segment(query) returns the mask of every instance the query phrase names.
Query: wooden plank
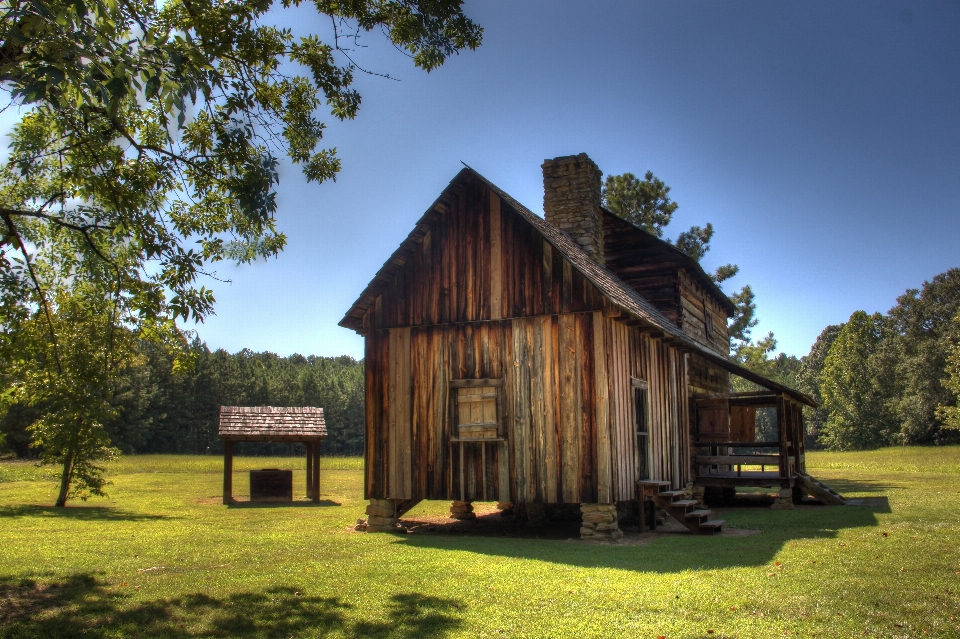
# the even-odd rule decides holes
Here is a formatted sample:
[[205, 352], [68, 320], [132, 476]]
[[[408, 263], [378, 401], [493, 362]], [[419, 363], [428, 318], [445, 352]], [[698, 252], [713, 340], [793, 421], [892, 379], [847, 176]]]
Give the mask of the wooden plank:
[[399, 367], [398, 329], [388, 331], [388, 390], [386, 436], [387, 448], [386, 473], [386, 494], [388, 498], [400, 498], [398, 470], [400, 465], [399, 455], [399, 445], [402, 437], [398, 434], [399, 426], [399, 413], [397, 409], [399, 402], [398, 393], [400, 372]]
[[531, 358], [529, 359], [530, 368], [531, 418], [531, 428], [533, 436], [532, 447], [528, 453], [534, 457], [534, 490], [532, 494], [533, 501], [545, 502], [546, 477], [547, 473], [546, 462], [545, 404], [544, 379], [545, 375], [544, 360], [543, 327], [542, 318], [536, 318], [527, 322]]
[[528, 322], [524, 320], [516, 320], [512, 322], [514, 380], [513, 441], [513, 455], [515, 466], [516, 501], [523, 503], [530, 502], [530, 490], [528, 485], [531, 480], [533, 452], [530, 434], [530, 409], [531, 405], [530, 388], [530, 373], [529, 360], [531, 356], [526, 345], [526, 326]]
[[557, 503], [558, 487], [557, 480], [559, 471], [556, 432], [556, 384], [555, 325], [555, 316], [540, 317], [542, 342], [543, 410], [544, 481], [544, 502], [549, 503]]
[[730, 439], [736, 441], [753, 441], [755, 437], [756, 407], [750, 406], [742, 406], [730, 405]]
[[397, 340], [397, 329], [387, 331], [387, 367], [388, 371], [387, 384], [387, 421], [384, 436], [387, 447], [386, 472], [385, 481], [387, 497], [392, 498], [397, 496], [399, 479], [397, 475], [397, 469], [400, 463], [398, 446], [401, 440], [397, 433], [399, 416], [397, 408], [399, 401], [398, 395], [399, 379], [399, 360]]
[[620, 392], [619, 385], [620, 363], [619, 342], [617, 332], [617, 322], [609, 320], [613, 315], [604, 310], [604, 315], [606, 319], [604, 323], [610, 410], [610, 447], [611, 501], [616, 501], [618, 497], [620, 468], [619, 415], [620, 404], [619, 397]]
[[379, 427], [377, 432], [378, 440], [378, 454], [377, 458], [379, 462], [376, 470], [378, 474], [379, 488], [384, 499], [389, 496], [389, 454], [391, 435], [389, 426], [390, 394], [391, 381], [389, 377], [389, 358], [390, 354], [389, 343], [389, 330], [384, 330], [378, 335], [380, 370], [387, 372], [386, 378], [381, 380], [379, 398], [380, 412], [378, 416]]
[[503, 299], [502, 282], [502, 273], [501, 218], [500, 197], [491, 190], [489, 195], [490, 217], [490, 268], [491, 280], [490, 303], [491, 307], [490, 318], [494, 320], [502, 319], [503, 315], [502, 303]]
[[459, 388], [478, 387], [491, 386], [498, 387], [503, 386], [504, 382], [503, 378], [486, 378], [484, 379], [451, 379], [449, 382], [449, 388]]
[[400, 465], [398, 469], [403, 499], [412, 499], [413, 436], [412, 407], [413, 394], [412, 373], [412, 350], [411, 346], [412, 328], [399, 329], [398, 339], [399, 353], [398, 371], [399, 375], [397, 393], [399, 402], [398, 413]]
[[516, 479], [515, 457], [512, 453], [514, 438], [514, 398], [516, 386], [516, 369], [514, 365], [513, 348], [513, 332], [511, 323], [507, 322], [502, 324], [502, 332], [500, 337], [502, 352], [502, 373], [504, 381], [504, 392], [501, 396], [500, 403], [502, 407], [502, 436], [507, 440], [500, 445], [498, 456], [499, 478], [499, 502], [512, 502], [517, 501], [515, 477]]
[[608, 355], [611, 390], [611, 445], [612, 499], [616, 501], [620, 500], [620, 482], [623, 471], [622, 411], [623, 407], [621, 382], [623, 367], [619, 326], [618, 322], [612, 321], [606, 323], [610, 333], [610, 342], [608, 346]]
[[560, 480], [563, 503], [577, 503], [579, 499], [579, 474], [580, 414], [578, 366], [576, 342], [577, 338], [576, 318], [568, 313], [558, 316], [558, 364], [560, 392]]
[[649, 438], [650, 458], [651, 462], [649, 476], [650, 480], [661, 480], [662, 476], [660, 471], [661, 461], [660, 449], [662, 444], [659, 428], [659, 401], [660, 383], [658, 374], [656, 341], [649, 336], [645, 336], [648, 356], [646, 360], [647, 370], [646, 376], [649, 384], [649, 414], [650, 418], [649, 425]]
[[[498, 393], [486, 390], [493, 387], [475, 386], [457, 388], [461, 393], [458, 397], [458, 402], [465, 404], [483, 404], [485, 400], [494, 399], [498, 397]], [[476, 391], [472, 394], [468, 395], [461, 394], [465, 391]]]
[[778, 465], [779, 461], [779, 455], [773, 454], [769, 455], [708, 455], [696, 457], [696, 463], [703, 465], [768, 465], [766, 466]]
[[447, 496], [445, 471], [449, 461], [447, 457], [448, 448], [445, 443], [448, 436], [445, 431], [447, 425], [448, 397], [450, 393], [448, 389], [449, 360], [444, 329], [434, 329], [430, 334], [432, 360], [435, 362], [435, 376], [433, 382], [433, 401], [430, 408], [431, 420], [431, 447], [430, 482], [429, 499], [441, 499]]
[[576, 318], [577, 330], [577, 352], [578, 370], [581, 374], [580, 394], [581, 404], [580, 418], [582, 423], [582, 433], [580, 451], [581, 466], [580, 499], [581, 503], [597, 503], [597, 469], [596, 418], [597, 403], [595, 390], [596, 386], [595, 374], [596, 366], [594, 359], [594, 314], [577, 314]]
[[412, 408], [411, 396], [412, 388], [411, 365], [411, 328], [390, 329], [390, 390], [391, 396], [390, 407], [390, 435], [392, 444], [389, 464], [391, 481], [389, 485], [390, 498], [399, 499], [412, 499]]
[[364, 372], [365, 385], [364, 392], [365, 427], [364, 450], [365, 461], [364, 470], [364, 500], [379, 496], [371, 492], [376, 485], [374, 478], [375, 470], [379, 462], [376, 445], [378, 441], [377, 429], [379, 405], [378, 396], [379, 382], [382, 366], [375, 354], [376, 332], [372, 332], [364, 340], [364, 359], [365, 363]]
[[593, 312], [594, 336], [594, 391], [596, 399], [596, 436], [597, 458], [597, 495], [598, 503], [612, 503], [611, 471], [610, 410], [608, 375], [606, 357], [606, 337], [604, 327], [605, 320], [601, 311]]
[[680, 386], [678, 360], [679, 351], [672, 347], [668, 347], [670, 358], [670, 366], [669, 370], [670, 380], [671, 432], [671, 478], [675, 487], [681, 486], [680, 461], [681, 454], [680, 443], [680, 420], [679, 416], [680, 404]]
[[619, 491], [620, 499], [625, 501], [633, 498], [635, 493], [634, 462], [636, 443], [636, 437], [634, 433], [632, 414], [632, 387], [630, 381], [632, 376], [630, 343], [631, 329], [618, 321], [617, 325], [620, 333], [622, 366], [619, 382], [620, 388], [621, 417], [620, 432], [622, 466]]
[[684, 353], [683, 356], [683, 379], [681, 401], [681, 432], [683, 436], [683, 443], [682, 447], [683, 455], [682, 459], [684, 466], [683, 484], [685, 485], [693, 479], [691, 468], [692, 464], [691, 462], [692, 448], [690, 444], [692, 437], [692, 432], [690, 415], [689, 384], [689, 354]]

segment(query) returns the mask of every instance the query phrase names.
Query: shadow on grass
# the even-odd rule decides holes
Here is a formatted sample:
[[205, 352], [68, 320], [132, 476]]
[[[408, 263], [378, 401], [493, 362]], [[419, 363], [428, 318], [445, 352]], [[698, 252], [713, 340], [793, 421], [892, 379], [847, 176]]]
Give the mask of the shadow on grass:
[[154, 515], [138, 513], [116, 508], [103, 506], [69, 506], [60, 508], [51, 506], [33, 505], [15, 505], [11, 506], [0, 506], [0, 518], [45, 517], [55, 517], [63, 519], [71, 519], [83, 521], [143, 521], [176, 519], [178, 518], [165, 515]]
[[240, 500], [235, 500], [226, 506], [229, 508], [285, 508], [308, 507], [322, 507], [341, 506], [341, 503], [330, 500], [321, 500], [317, 502], [307, 501], [275, 502], [255, 502]]
[[294, 586], [272, 587], [259, 592], [242, 592], [219, 597], [199, 592], [168, 599], [136, 601], [126, 589], [108, 584], [87, 572], [53, 583], [37, 583], [32, 580], [0, 580], [0, 636], [33, 637], [61, 639], [128, 636], [181, 639], [216, 636], [220, 637], [282, 639], [306, 634], [324, 636], [336, 630], [348, 637], [374, 637], [384, 639], [407, 637], [440, 637], [464, 625], [458, 613], [466, 608], [463, 602], [411, 593], [394, 594], [385, 605], [387, 621], [381, 623], [352, 619], [355, 615], [368, 615], [375, 610], [359, 609], [335, 597], [312, 596]]
[[906, 488], [902, 485], [886, 482], [881, 482], [858, 480], [838, 479], [823, 482], [831, 488], [844, 495], [852, 493], [864, 493], [871, 494], [884, 493], [891, 490]]
[[[711, 570], [768, 565], [789, 541], [807, 539], [833, 539], [841, 529], [873, 527], [878, 526], [877, 512], [890, 512], [885, 498], [876, 498], [861, 506], [808, 507], [790, 511], [773, 511], [766, 509], [725, 509], [716, 515], [741, 529], [760, 530], [762, 534], [702, 536], [685, 532], [649, 533], [643, 538], [635, 532], [627, 532], [623, 540], [614, 544], [582, 542], [578, 539], [556, 540], [474, 535], [469, 532], [457, 535], [424, 533], [399, 536], [397, 542], [415, 548], [467, 551], [497, 557], [527, 559], [588, 568], [609, 568], [644, 572], [675, 573], [691, 570]], [[472, 520], [477, 522], [486, 517], [498, 517], [494, 514]]]

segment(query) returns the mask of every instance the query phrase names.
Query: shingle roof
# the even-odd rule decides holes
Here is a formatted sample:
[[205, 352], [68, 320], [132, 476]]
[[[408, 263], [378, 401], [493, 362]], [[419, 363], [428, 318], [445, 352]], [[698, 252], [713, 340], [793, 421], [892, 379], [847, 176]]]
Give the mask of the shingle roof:
[[437, 200], [418, 222], [415, 228], [387, 261], [341, 321], [340, 326], [358, 330], [360, 317], [392, 279], [392, 274], [405, 263], [405, 255], [425, 232], [425, 227], [439, 210], [444, 208], [441, 203], [447, 191], [459, 183], [465, 176], [470, 175], [482, 181], [525, 220], [530, 224], [612, 303], [643, 324], [660, 331], [684, 348], [743, 378], [767, 388], [782, 391], [808, 405], [816, 407], [817, 403], [806, 395], [746, 369], [695, 341], [634, 289], [596, 261], [565, 233], [528, 209], [473, 169], [466, 165], [464, 169], [459, 172]]
[[290, 440], [323, 438], [327, 435], [323, 408], [307, 407], [253, 407], [221, 406], [218, 434], [222, 437], [237, 438], [273, 438]]

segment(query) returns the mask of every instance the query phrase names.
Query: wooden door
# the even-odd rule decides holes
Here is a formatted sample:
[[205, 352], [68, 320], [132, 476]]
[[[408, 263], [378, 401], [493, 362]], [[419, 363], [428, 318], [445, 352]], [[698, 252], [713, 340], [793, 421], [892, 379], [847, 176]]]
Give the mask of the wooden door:
[[730, 435], [730, 407], [727, 399], [711, 399], [697, 401], [698, 425], [698, 441], [703, 442], [722, 442], [729, 441]]

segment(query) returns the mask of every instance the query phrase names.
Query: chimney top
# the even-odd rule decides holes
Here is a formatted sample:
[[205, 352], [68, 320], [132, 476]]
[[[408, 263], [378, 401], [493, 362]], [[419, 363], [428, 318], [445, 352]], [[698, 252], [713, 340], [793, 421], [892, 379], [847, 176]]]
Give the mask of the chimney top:
[[558, 157], [551, 160], [545, 160], [542, 166], [544, 183], [544, 211], [546, 220], [566, 233], [599, 263], [603, 265], [603, 237], [601, 203], [601, 181], [602, 173], [595, 163], [584, 153], [576, 155]]

